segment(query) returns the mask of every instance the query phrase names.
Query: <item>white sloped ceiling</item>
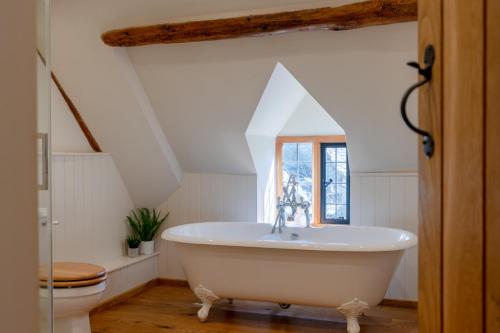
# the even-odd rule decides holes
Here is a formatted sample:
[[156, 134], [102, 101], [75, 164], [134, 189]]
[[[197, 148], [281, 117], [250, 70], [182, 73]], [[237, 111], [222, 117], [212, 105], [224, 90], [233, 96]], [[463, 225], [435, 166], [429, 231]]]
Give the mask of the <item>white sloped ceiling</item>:
[[[244, 135], [276, 63], [281, 62], [316, 100], [344, 129], [348, 140], [352, 172], [415, 170], [417, 166], [416, 137], [404, 127], [399, 115], [399, 103], [403, 93], [417, 78], [415, 73], [405, 65], [407, 61], [417, 57], [417, 33], [415, 22], [339, 32], [300, 32], [267, 37], [258, 37], [186, 44], [143, 46], [127, 50], [160, 121], [161, 125], [183, 168], [188, 171], [201, 172], [249, 173], [254, 171]], [[412, 99], [409, 106], [414, 114], [416, 108], [416, 99]]]
[[[245, 132], [276, 63], [281, 62], [346, 131], [350, 147], [351, 169], [355, 171], [416, 170], [416, 139], [402, 124], [398, 115], [399, 100], [403, 92], [416, 78], [415, 73], [404, 66], [406, 61], [416, 59], [417, 24], [409, 23], [339, 32], [302, 32], [272, 36], [183, 44], [145, 46], [126, 49], [109, 48], [100, 41], [100, 34], [108, 29], [177, 20], [187, 17], [216, 17], [266, 11], [271, 7], [290, 6], [301, 8], [343, 3], [354, 1], [226, 0], [208, 1], [194, 0], [110, 0], [98, 1], [76, 0], [52, 0], [52, 61], [54, 70], [104, 150], [111, 153], [136, 205], [154, 206], [169, 196], [178, 185], [183, 171], [241, 174], [256, 173], [245, 137]], [[411, 100], [411, 108], [415, 111], [416, 100]]]

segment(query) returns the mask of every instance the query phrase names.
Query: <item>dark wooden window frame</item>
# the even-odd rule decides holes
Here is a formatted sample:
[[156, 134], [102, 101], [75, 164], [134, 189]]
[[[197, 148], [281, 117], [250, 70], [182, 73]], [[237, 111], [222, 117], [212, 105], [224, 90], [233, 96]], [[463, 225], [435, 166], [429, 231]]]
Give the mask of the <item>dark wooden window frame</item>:
[[324, 186], [327, 182], [326, 177], [326, 169], [325, 171], [326, 163], [325, 152], [327, 148], [336, 147], [343, 147], [347, 148], [346, 142], [342, 143], [338, 142], [336, 143], [321, 143], [320, 148], [321, 154], [320, 163], [321, 167], [320, 186], [321, 195], [320, 204], [320, 214], [321, 218], [320, 222], [323, 224], [350, 224], [350, 175], [348, 153], [346, 156], [346, 198], [346, 219], [326, 219], [326, 187]]

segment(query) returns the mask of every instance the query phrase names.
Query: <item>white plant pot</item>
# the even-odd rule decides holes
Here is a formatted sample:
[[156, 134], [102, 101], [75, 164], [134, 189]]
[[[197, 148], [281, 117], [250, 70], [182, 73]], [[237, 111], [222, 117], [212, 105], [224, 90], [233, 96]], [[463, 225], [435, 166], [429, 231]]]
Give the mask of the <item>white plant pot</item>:
[[129, 257], [134, 258], [139, 256], [139, 248], [128, 248], [128, 249], [127, 253]]
[[142, 241], [140, 244], [140, 254], [145, 255], [150, 255], [154, 253], [154, 240], [150, 241]]

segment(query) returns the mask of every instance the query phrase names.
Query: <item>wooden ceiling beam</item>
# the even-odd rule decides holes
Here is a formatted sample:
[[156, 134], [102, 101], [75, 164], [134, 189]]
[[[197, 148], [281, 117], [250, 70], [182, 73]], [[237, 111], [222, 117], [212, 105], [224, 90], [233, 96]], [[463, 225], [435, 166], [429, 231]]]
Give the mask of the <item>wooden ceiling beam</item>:
[[365, 27], [413, 21], [417, 21], [417, 0], [372, 0], [335, 7], [330, 7], [247, 16], [176, 23], [169, 23], [113, 30], [103, 33], [101, 37], [105, 44], [116, 47], [126, 47], [159, 44], [182, 43], [237, 38], [242, 37], [270, 35], [279, 33], [308, 30], [346, 30]]

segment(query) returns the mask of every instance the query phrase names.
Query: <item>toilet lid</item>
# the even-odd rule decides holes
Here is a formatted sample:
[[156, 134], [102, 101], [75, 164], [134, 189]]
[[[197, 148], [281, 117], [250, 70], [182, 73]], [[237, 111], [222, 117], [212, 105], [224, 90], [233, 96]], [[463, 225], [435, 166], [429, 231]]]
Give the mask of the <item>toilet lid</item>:
[[[106, 280], [107, 279], [107, 275], [105, 273], [105, 275], [92, 279], [76, 281], [53, 281], [52, 283], [52, 287], [55, 288], [71, 288], [86, 287], [96, 285]], [[40, 286], [43, 287], [47, 287], [47, 281], [40, 281]]]
[[[56, 282], [70, 282], [89, 281], [98, 279], [106, 276], [106, 271], [103, 267], [96, 265], [86, 263], [68, 262], [55, 262], [52, 267], [53, 267], [52, 277], [55, 285]], [[47, 271], [46, 267], [40, 267], [39, 272], [39, 277], [40, 281], [47, 281]]]

